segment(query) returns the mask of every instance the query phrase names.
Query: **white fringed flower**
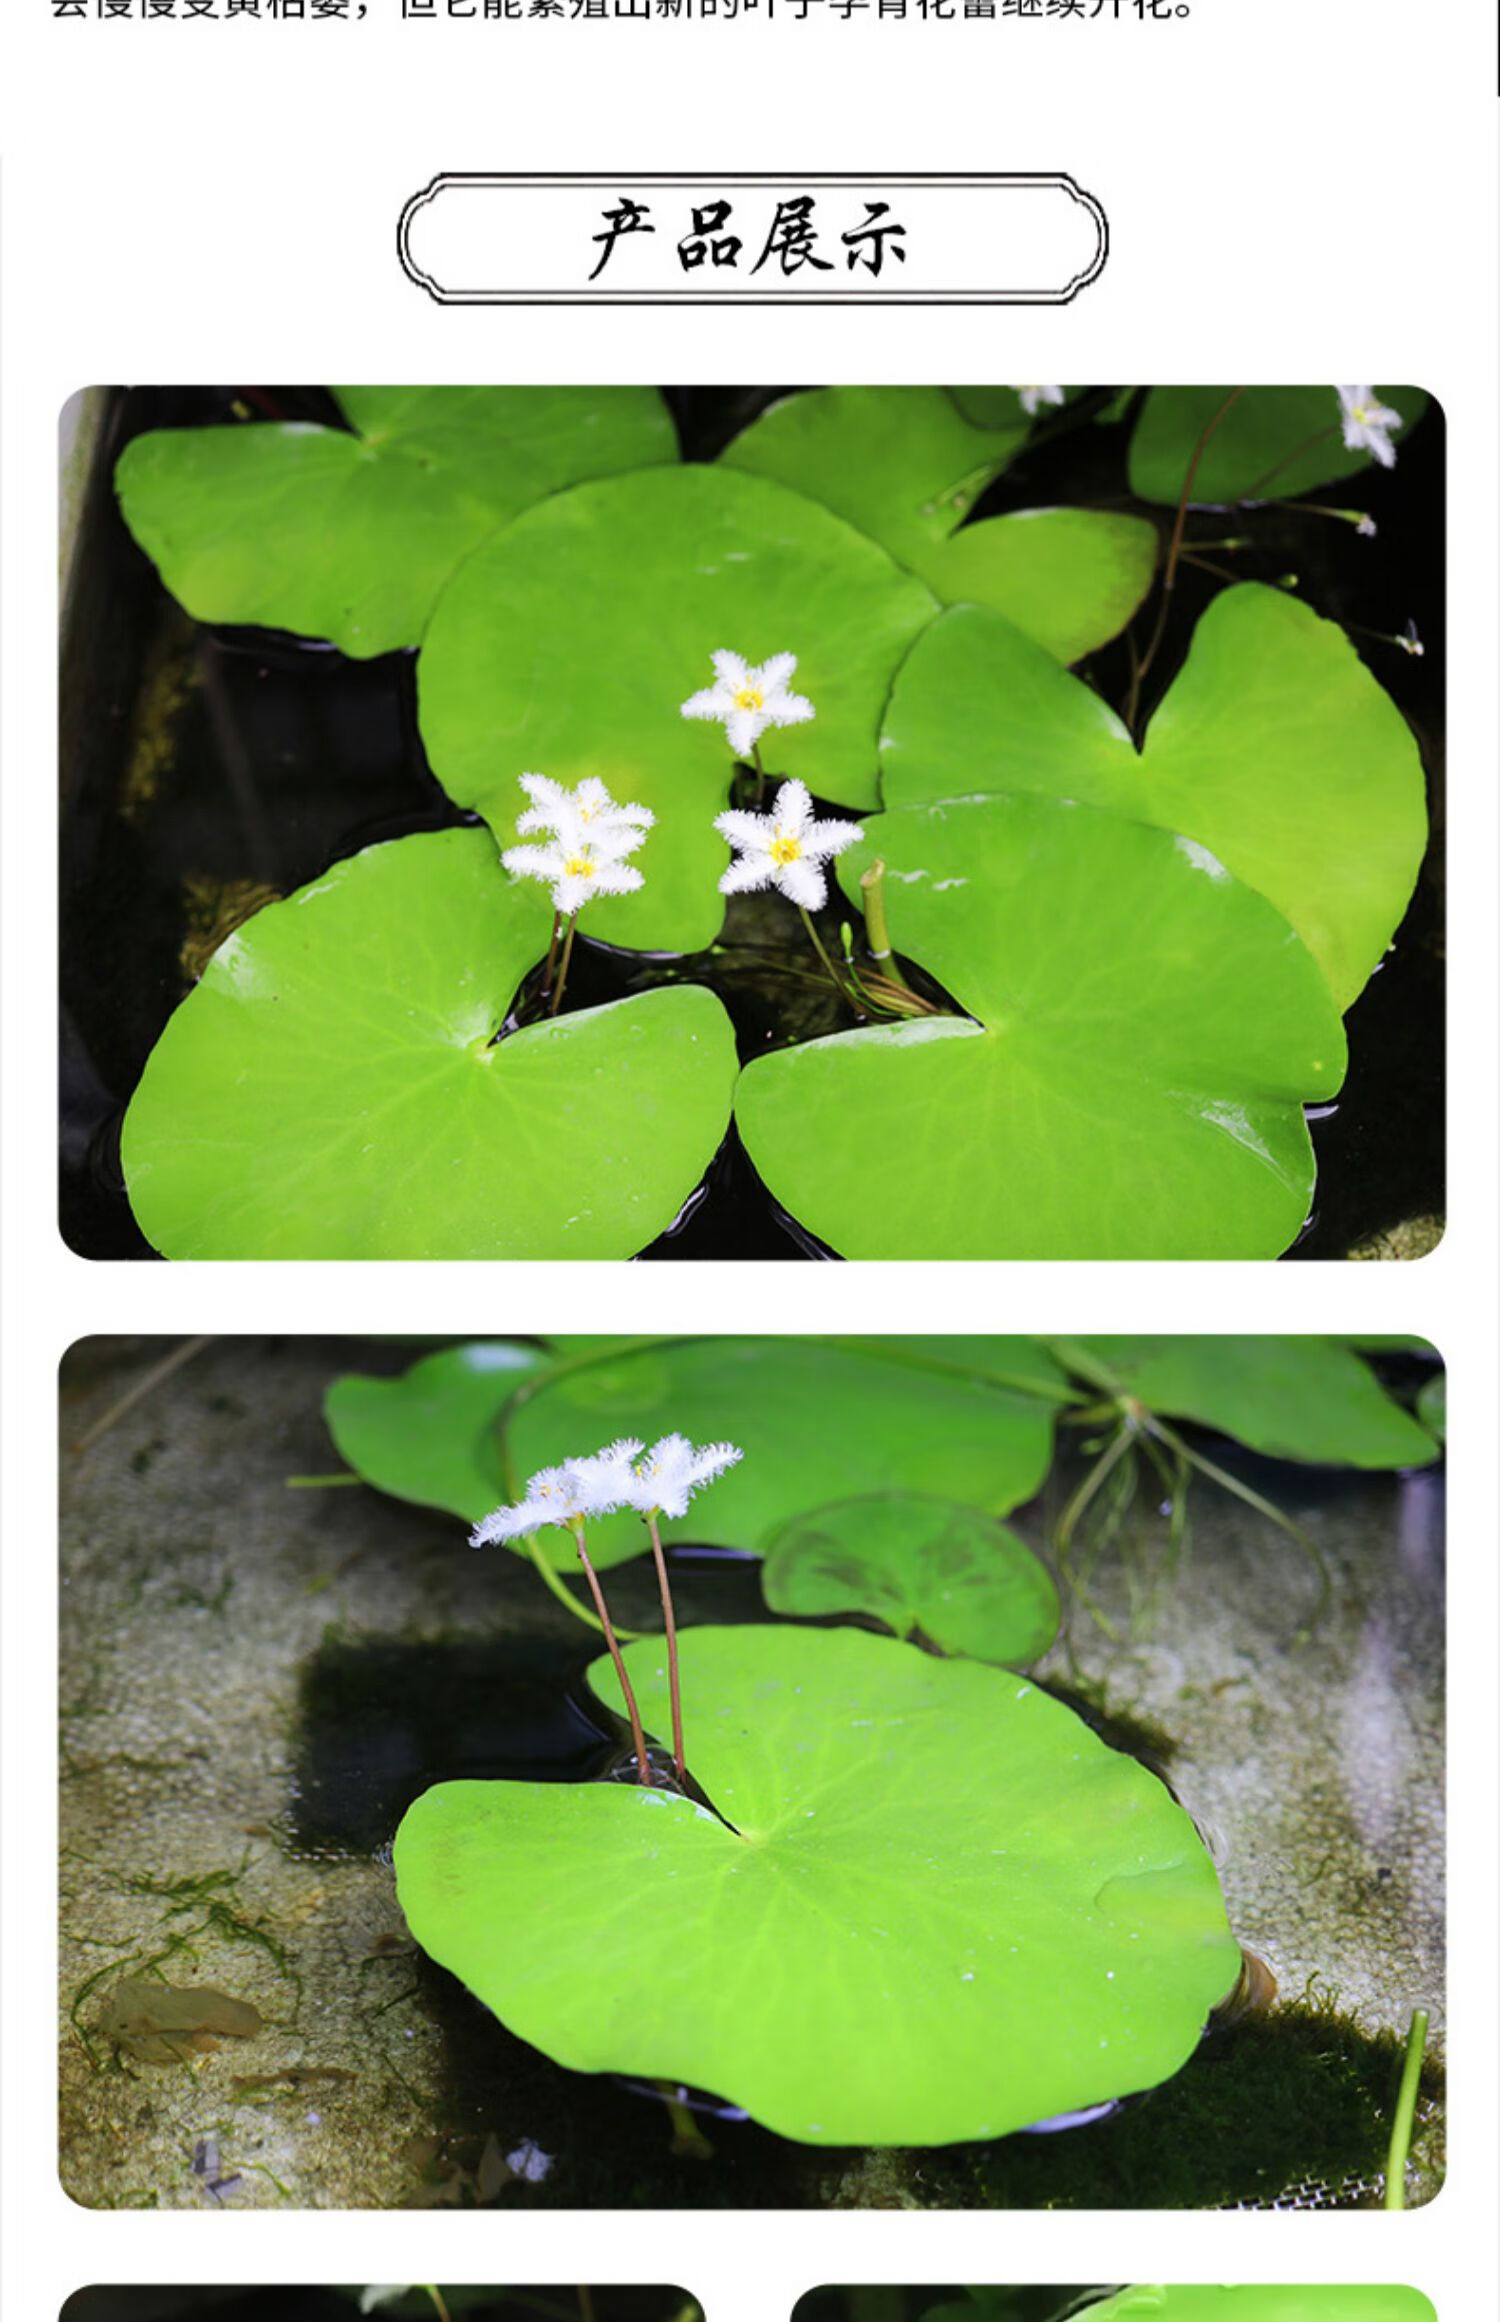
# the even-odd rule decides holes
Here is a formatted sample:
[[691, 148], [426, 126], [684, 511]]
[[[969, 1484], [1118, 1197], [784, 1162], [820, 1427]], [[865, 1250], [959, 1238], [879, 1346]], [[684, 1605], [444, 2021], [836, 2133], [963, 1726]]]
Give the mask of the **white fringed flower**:
[[541, 775], [524, 772], [518, 780], [534, 803], [517, 818], [517, 831], [523, 834], [546, 832], [565, 843], [574, 839], [587, 840], [602, 854], [626, 855], [637, 848], [656, 821], [652, 810], [633, 802], [621, 805], [614, 801], [602, 779], [590, 776], [572, 790]]
[[1035, 417], [1042, 405], [1062, 406], [1065, 401], [1064, 388], [1059, 385], [1017, 385], [1014, 389], [1020, 400], [1022, 408], [1027, 416]]
[[1380, 404], [1370, 386], [1341, 386], [1337, 389], [1345, 448], [1353, 450], [1367, 450], [1381, 466], [1392, 467], [1396, 460], [1396, 450], [1389, 440], [1389, 431], [1403, 424], [1401, 415], [1393, 409]]
[[821, 865], [864, 837], [861, 825], [834, 819], [816, 820], [809, 790], [798, 780], [780, 784], [770, 814], [728, 809], [715, 818], [715, 827], [739, 853], [718, 884], [724, 894], [758, 890], [773, 885], [803, 909], [817, 909], [826, 901], [827, 887]]
[[751, 666], [737, 653], [722, 649], [711, 655], [718, 683], [694, 694], [680, 706], [683, 717], [723, 722], [731, 748], [740, 759], [748, 756], [763, 730], [805, 723], [816, 715], [812, 702], [788, 690], [788, 681], [798, 666], [795, 653], [776, 654], [763, 665]]
[[681, 1433], [673, 1433], [660, 1440], [633, 1465], [631, 1489], [622, 1503], [635, 1507], [642, 1515], [660, 1513], [673, 1518], [684, 1516], [694, 1494], [743, 1458], [742, 1448], [724, 1441], [697, 1448]]
[[514, 846], [503, 851], [501, 860], [509, 872], [551, 883], [555, 911], [569, 917], [597, 896], [631, 893], [644, 885], [642, 873], [623, 860], [642, 844], [655, 819], [650, 810], [637, 804], [617, 805], [600, 779], [588, 778], [573, 790], [536, 774], [523, 774], [519, 780], [533, 802], [516, 820], [519, 833], [545, 833], [551, 842], [544, 846]]
[[528, 1480], [523, 1502], [493, 1510], [472, 1530], [469, 1543], [477, 1548], [529, 1534], [547, 1525], [572, 1526], [575, 1521], [601, 1512], [596, 1480], [587, 1473], [587, 1461], [572, 1461], [539, 1471]]

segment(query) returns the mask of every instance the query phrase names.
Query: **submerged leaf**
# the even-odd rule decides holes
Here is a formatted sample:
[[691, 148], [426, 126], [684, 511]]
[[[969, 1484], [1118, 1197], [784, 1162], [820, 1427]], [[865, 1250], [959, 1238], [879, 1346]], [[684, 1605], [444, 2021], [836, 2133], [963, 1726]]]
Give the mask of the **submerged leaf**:
[[639, 858], [645, 889], [591, 909], [589, 930], [633, 949], [691, 951], [712, 943], [724, 918], [717, 882], [730, 856], [712, 821], [727, 804], [735, 762], [722, 730], [681, 716], [681, 703], [713, 681], [712, 653], [728, 648], [757, 666], [780, 652], [797, 654], [796, 689], [815, 703], [813, 722], [763, 737], [766, 766], [802, 779], [816, 797], [855, 810], [876, 805], [877, 730], [896, 665], [937, 607], [929, 592], [872, 543], [817, 504], [768, 481], [715, 467], [691, 466], [620, 477], [559, 495], [521, 518], [472, 557], [442, 595], [417, 671], [422, 733], [433, 768], [451, 798], [479, 810], [506, 846], [524, 802], [517, 776], [535, 769], [569, 786], [592, 774], [655, 812], [657, 824]]
[[921, 1637], [942, 1651], [1014, 1668], [1027, 1666], [1044, 1654], [1056, 1635], [1061, 1611], [1057, 1590], [1047, 1569], [1019, 1536], [980, 1510], [925, 1494], [868, 1494], [814, 1509], [779, 1532], [766, 1552], [762, 1583], [767, 1604], [775, 1612], [806, 1618], [856, 1612], [876, 1616], [900, 1638]]
[[676, 459], [676, 439], [666, 406], [656, 391], [638, 387], [364, 387], [336, 390], [348, 430], [300, 423], [257, 423], [153, 431], [132, 441], [118, 461], [116, 484], [125, 521], [184, 608], [198, 620], [270, 625], [332, 642], [359, 659], [419, 643], [436, 595], [455, 567], [489, 533], [538, 499], [585, 478]]
[[[740, 2105], [778, 2134], [812, 2144], [924, 2145], [1000, 2136], [1040, 2119], [1155, 2085], [1182, 2066], [1240, 1967], [1212, 1865], [1187, 1815], [1141, 1765], [1108, 1749], [1071, 1712], [1024, 1681], [974, 1662], [942, 1661], [859, 1631], [690, 1629], [681, 1640], [689, 1767], [718, 1811], [636, 1785], [454, 1782], [429, 1789], [405, 1815], [394, 1846], [398, 1893], [414, 1937], [518, 2034], [568, 2068], [688, 2082]], [[625, 1653], [647, 1726], [661, 1733], [670, 1714], [661, 1644], [641, 1639]], [[595, 1689], [617, 1707], [612, 1674], [596, 1663]]]
[[500, 871], [488, 833], [460, 828], [377, 845], [255, 917], [225, 943], [162, 1033], [126, 1115], [121, 1150], [131, 1202], [144, 1234], [170, 1258], [626, 1258], [668, 1226], [712, 1159], [726, 1124], [735, 1065], [732, 1031], [718, 999], [702, 988], [665, 989], [532, 1025], [495, 1042], [523, 975], [546, 948], [547, 911]]

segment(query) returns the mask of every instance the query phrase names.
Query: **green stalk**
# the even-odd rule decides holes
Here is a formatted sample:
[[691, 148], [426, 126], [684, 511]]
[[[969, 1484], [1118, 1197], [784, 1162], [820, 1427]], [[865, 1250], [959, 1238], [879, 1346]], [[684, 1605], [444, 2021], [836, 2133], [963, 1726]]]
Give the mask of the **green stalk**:
[[1384, 2206], [1388, 2211], [1403, 2210], [1405, 2206], [1405, 2174], [1412, 2134], [1429, 2018], [1427, 2010], [1416, 2010], [1412, 2015], [1387, 2155]]
[[679, 1785], [685, 1785], [685, 1764], [677, 1641], [674, 1611], [658, 1520], [660, 1510], [652, 1510], [645, 1518], [651, 1541], [663, 1614], [667, 1651], [675, 1770]]
[[860, 883], [870, 952], [875, 961], [889, 963], [884, 972], [890, 981], [905, 989], [911, 989], [894, 955], [890, 939], [885, 903], [885, 860], [877, 858], [861, 875]]
[[577, 912], [569, 916], [557, 981], [548, 1012], [553, 1018], [557, 1015], [565, 989], [577, 921]]

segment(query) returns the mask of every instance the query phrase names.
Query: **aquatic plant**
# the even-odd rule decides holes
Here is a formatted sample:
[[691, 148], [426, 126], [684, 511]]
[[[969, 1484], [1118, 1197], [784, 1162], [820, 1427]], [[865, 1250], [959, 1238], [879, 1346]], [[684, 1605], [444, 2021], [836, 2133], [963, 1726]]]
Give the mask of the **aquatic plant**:
[[[186, 601], [221, 618], [289, 618], [275, 590], [215, 596], [204, 574], [253, 575], [270, 558], [245, 477], [280, 472], [303, 520], [335, 473], [358, 477], [298, 619], [344, 601], [371, 494], [381, 524], [429, 523], [416, 688], [423, 741], [448, 798], [489, 823], [371, 847], [240, 926], [165, 1027], [126, 1115], [121, 1152], [133, 1210], [167, 1256], [629, 1257], [674, 1223], [722, 1150], [730, 1118], [768, 1191], [803, 1232], [845, 1257], [1273, 1257], [1297, 1238], [1312, 1205], [1315, 1159], [1304, 1113], [1336, 1096], [1346, 1067], [1342, 1017], [1381, 960], [1410, 897], [1426, 834], [1422, 767], [1411, 733], [1342, 630], [1277, 587], [1225, 586], [1198, 621], [1185, 664], [1139, 733], [1143, 680], [1161, 642], [1190, 502], [1226, 443], [1246, 462], [1302, 418], [1275, 390], [1231, 389], [1178, 441], [1199, 406], [1143, 401], [1136, 432], [1165, 428], [1181, 456], [1156, 629], [1136, 663], [1121, 717], [1061, 664], [1130, 618], [1156, 562], [1154, 527], [1082, 508], [962, 521], [1030, 433], [1017, 389], [996, 413], [981, 391], [823, 389], [772, 406], [711, 467], [661, 463], [574, 480], [553, 433], [585, 418], [602, 468], [653, 418], [640, 403], [546, 407], [531, 422], [548, 457], [503, 463], [510, 407], [384, 391], [346, 409], [370, 431], [221, 428], [139, 440], [120, 463], [121, 505]], [[815, 957], [770, 955], [782, 1020], [736, 1066], [720, 983], [724, 901], [770, 885], [797, 905]], [[639, 954], [627, 998], [563, 1008], [576, 938]], [[490, 521], [438, 522], [461, 446], [485, 431]], [[1346, 451], [1333, 389], [1315, 391], [1344, 474], [1371, 459], [1374, 399]], [[762, 744], [794, 729], [798, 775], [766, 766]], [[1087, 549], [1052, 562], [1056, 519], [1080, 519]], [[833, 858], [845, 901], [821, 931]], [[550, 889], [551, 935], [524, 881]], [[1065, 404], [1055, 424], [1091, 425], [1093, 411]], [[627, 860], [650, 831], [649, 877]], [[729, 755], [695, 730], [723, 721]], [[684, 694], [711, 657], [716, 684]], [[824, 1019], [802, 1037], [809, 990]]]
[[[1026, 1682], [973, 1661], [945, 1661], [855, 1630], [686, 1629], [679, 1648], [694, 1737], [688, 1770], [707, 1803], [631, 1783], [449, 1782], [426, 1790], [401, 1821], [394, 1852], [399, 1900], [415, 1938], [520, 2035], [572, 2070], [618, 2071], [711, 2089], [782, 2135], [810, 2143], [936, 2144], [991, 2137], [1158, 2083], [1181, 2066], [1240, 1969], [1212, 1865], [1187, 1816], [1152, 1774], [1102, 1744], [1071, 1712]], [[666, 1658], [657, 1640], [638, 1640], [623, 1655], [647, 1727], [664, 1728], [669, 1709]], [[589, 1678], [607, 1707], [624, 1700], [604, 1663]]]
[[[764, 1557], [771, 1609], [801, 1616], [860, 1611], [950, 1651], [1024, 1662], [1042, 1652], [1057, 1618], [1053, 1579], [999, 1522], [1040, 1494], [1065, 1432], [1088, 1447], [1088, 1465], [1060, 1508], [1051, 1544], [1067, 1598], [1097, 1612], [1093, 1578], [1106, 1556], [1124, 1565], [1141, 1622], [1180, 1567], [1188, 1543], [1191, 1484], [1232, 1493], [1298, 1542], [1316, 1586], [1299, 1618], [1315, 1621], [1324, 1577], [1316, 1541], [1204, 1446], [1204, 1428], [1275, 1460], [1376, 1470], [1423, 1467], [1440, 1456], [1432, 1429], [1383, 1385], [1360, 1347], [1325, 1337], [1160, 1335], [1083, 1337], [687, 1338], [532, 1346], [483, 1341], [426, 1354], [399, 1378], [340, 1377], [327, 1392], [324, 1415], [341, 1457], [378, 1489], [479, 1522], [503, 1494], [514, 1501], [523, 1475], [568, 1461], [579, 1442], [625, 1423], [642, 1442], [678, 1423], [705, 1441], [730, 1423], [745, 1454], [691, 1510], [691, 1540]], [[602, 1572], [644, 1551], [638, 1516], [620, 1507], [590, 1513], [589, 1555]], [[561, 1568], [524, 1528], [510, 1539], [557, 1584]], [[1400, 1341], [1391, 1351], [1432, 1361], [1422, 1341]], [[686, 1511], [662, 1494], [666, 1523], [675, 1527]], [[1133, 1503], [1142, 1521], [1138, 1538], [1125, 1528]]]

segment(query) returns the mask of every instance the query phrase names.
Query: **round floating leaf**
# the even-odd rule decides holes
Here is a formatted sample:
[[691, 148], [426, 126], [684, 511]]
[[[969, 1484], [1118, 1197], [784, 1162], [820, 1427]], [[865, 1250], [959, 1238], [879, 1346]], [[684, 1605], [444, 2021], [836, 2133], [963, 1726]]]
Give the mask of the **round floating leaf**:
[[875, 806], [879, 723], [896, 665], [936, 607], [928, 592], [873, 544], [818, 505], [763, 479], [698, 465], [621, 477], [560, 495], [522, 517], [468, 560], [439, 601], [419, 663], [420, 723], [433, 768], [452, 798], [479, 809], [506, 846], [525, 801], [517, 776], [531, 770], [568, 784], [602, 774], [616, 798], [642, 801], [658, 819], [637, 861], [647, 880], [642, 892], [594, 906], [589, 927], [612, 942], [641, 949], [694, 950], [713, 942], [724, 917], [717, 882], [730, 857], [712, 822], [727, 802], [734, 761], [722, 728], [680, 716], [682, 701], [713, 682], [712, 651], [727, 647], [757, 664], [784, 650], [798, 654], [795, 687], [815, 703], [815, 722], [764, 737], [767, 766], [802, 778], [817, 796], [856, 809]]
[[[528, 1475], [630, 1432], [649, 1442], [673, 1430], [707, 1442], [731, 1427], [747, 1458], [693, 1503], [691, 1515], [664, 1529], [706, 1544], [757, 1550], [795, 1513], [870, 1480], [920, 1485], [942, 1480], [984, 1506], [1008, 1509], [1037, 1489], [1051, 1458], [1051, 1410], [1069, 1398], [1065, 1375], [1045, 1350], [1029, 1340], [992, 1337], [958, 1341], [863, 1339], [850, 1345], [819, 1339], [569, 1339], [567, 1348], [599, 1359], [568, 1363], [509, 1425], [510, 1477], [501, 1448], [502, 1417], [519, 1383], [533, 1385], [552, 1359], [530, 1350], [484, 1342], [424, 1359], [399, 1381], [345, 1378], [331, 1389], [324, 1409], [341, 1454], [369, 1482], [400, 1497], [451, 1508], [472, 1523], [518, 1490]], [[608, 1567], [645, 1551], [647, 1537], [635, 1516], [621, 1514], [591, 1523], [588, 1536], [592, 1561]], [[554, 1562], [576, 1570], [571, 1543], [562, 1533], [541, 1535]]]
[[779, 1533], [768, 1548], [762, 1576], [766, 1602], [775, 1612], [808, 1618], [845, 1613], [874, 1614], [902, 1639], [918, 1635], [945, 1653], [1024, 1668], [1044, 1653], [1058, 1632], [1060, 1601], [1050, 1573], [1019, 1536], [978, 1509], [921, 1494], [858, 1496], [814, 1510]]
[[1161, 1416], [1192, 1420], [1220, 1430], [1259, 1452], [1275, 1458], [1377, 1469], [1427, 1464], [1437, 1456], [1437, 1446], [1424, 1426], [1385, 1392], [1366, 1363], [1344, 1346], [1317, 1337], [1236, 1337], [1155, 1335], [1148, 1337], [1089, 1337], [1052, 1342], [1065, 1364], [1084, 1356], [1086, 1375], [1108, 1380], [1111, 1392], [1132, 1396]]
[[707, 1166], [723, 1134], [735, 1068], [732, 1032], [718, 1000], [700, 988], [661, 990], [529, 1027], [493, 1044], [522, 976], [544, 949], [550, 917], [541, 899], [504, 877], [487, 832], [462, 828], [375, 846], [245, 924], [220, 948], [159, 1039], [126, 1116], [121, 1150], [131, 1200], [144, 1234], [169, 1258], [625, 1258], [669, 1224]]
[[419, 643], [437, 592], [460, 561], [494, 528], [552, 492], [583, 479], [677, 459], [671, 415], [655, 391], [636, 387], [437, 387], [342, 387], [336, 395], [350, 428], [261, 423], [154, 431], [132, 441], [117, 464], [116, 485], [126, 522], [178, 600], [197, 620], [270, 625], [332, 642], [359, 659]]
[[1422, 2293], [1401, 2285], [1150, 2285], [1126, 2288], [1083, 2310], [1076, 2322], [1438, 2322], [1431, 2303]]
[[959, 407], [972, 393], [934, 387], [838, 387], [795, 394], [771, 406], [726, 448], [723, 463], [771, 476], [837, 511], [924, 579], [943, 603], [974, 602], [997, 608], [1059, 660], [1073, 661], [1118, 633], [1149, 587], [1156, 554], [1155, 528], [1137, 517], [1079, 509], [1043, 509], [963, 524], [986, 485], [1010, 462], [1032, 427], [1012, 389], [1001, 389], [1001, 423], [986, 424]]
[[998, 617], [964, 607], [944, 615], [918, 643], [900, 674], [887, 716], [882, 763], [885, 797], [890, 806], [978, 791], [1034, 792], [1102, 807], [1187, 835], [1275, 903], [1316, 955], [1342, 1008], [1350, 1005], [1389, 943], [1412, 891], [1426, 839], [1425, 788], [1419, 752], [1402, 717], [1339, 628], [1279, 591], [1248, 583], [1224, 590], [1198, 623], [1186, 664], [1153, 718], [1141, 751], [1108, 707]]
[[1419, 1419], [1440, 1444], [1446, 1439], [1446, 1372], [1441, 1372], [1424, 1384], [1418, 1395], [1417, 1408]]
[[[1071, 1712], [1022, 1680], [972, 1661], [942, 1661], [861, 1631], [690, 1629], [681, 1640], [688, 1764], [723, 1819], [685, 1798], [622, 1784], [446, 1783], [426, 1792], [406, 1815], [394, 1844], [398, 1894], [414, 1937], [518, 2034], [567, 2067], [695, 2084], [739, 2105], [779, 2134], [813, 2144], [925, 2145], [999, 2136], [1038, 2120], [1155, 2085], [1181, 2067], [1240, 1968], [1211, 1863], [1187, 1815], [1139, 1764], [1106, 1748]], [[665, 1664], [658, 1640], [644, 1639], [625, 1655], [648, 1728], [669, 1731]], [[611, 1672], [595, 1664], [596, 1690], [617, 1708]]]
[[[887, 1489], [939, 1492], [997, 1514], [1006, 1512], [1038, 1490], [1052, 1456], [1053, 1404], [973, 1375], [888, 1358], [877, 1341], [848, 1343], [816, 1338], [718, 1337], [665, 1342], [561, 1370], [518, 1410], [506, 1437], [515, 1469], [521, 1477], [625, 1435], [651, 1442], [672, 1431], [699, 1443], [728, 1439], [743, 1448], [744, 1458], [695, 1498], [686, 1517], [663, 1525], [667, 1536], [761, 1553], [791, 1518], [831, 1500]], [[646, 1543], [640, 1519], [628, 1512], [596, 1520], [588, 1530], [590, 1553], [608, 1564], [641, 1552]]]
[[351, 1373], [333, 1381], [324, 1398], [324, 1417], [339, 1454], [366, 1482], [393, 1496], [449, 1511], [473, 1523], [508, 1497], [496, 1427], [498, 1414], [518, 1386], [545, 1371], [554, 1358], [537, 1347], [501, 1340], [470, 1342], [423, 1358], [399, 1378], [380, 1378]]
[[[1355, 475], [1373, 465], [1368, 451], [1344, 449], [1339, 401], [1334, 385], [1247, 387], [1210, 438], [1193, 480], [1194, 504], [1266, 498], [1287, 499]], [[1231, 386], [1154, 386], [1147, 395], [1129, 448], [1130, 490], [1143, 499], [1176, 505], [1199, 438], [1232, 393]], [[1375, 388], [1378, 401], [1402, 413], [1403, 426], [1392, 435], [1398, 453], [1427, 406], [1428, 396], [1412, 387]]]
[[871, 823], [869, 840], [840, 861], [851, 885], [877, 853], [890, 864], [890, 918], [897, 947], [928, 969], [978, 1021], [944, 1017], [870, 1028], [781, 1050], [748, 1065], [736, 1091], [736, 1114], [749, 1154], [774, 1195], [811, 1231], [848, 1258], [1104, 1258], [1274, 1256], [1305, 1220], [1314, 1168], [1301, 1106], [1336, 1092], [1346, 1061], [1342, 1028], [1316, 964], [1274, 909], [1190, 841], [1082, 806], [1032, 797], [972, 796], [899, 810]]

